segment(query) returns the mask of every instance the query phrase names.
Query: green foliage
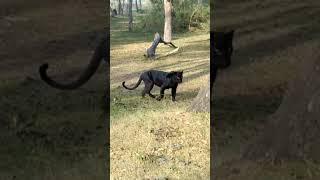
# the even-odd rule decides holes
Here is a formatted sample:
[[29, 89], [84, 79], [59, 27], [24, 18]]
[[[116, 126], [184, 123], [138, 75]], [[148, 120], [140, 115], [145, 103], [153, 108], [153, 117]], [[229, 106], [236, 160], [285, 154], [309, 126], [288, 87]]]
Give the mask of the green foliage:
[[164, 18], [163, 1], [161, 0], [152, 0], [150, 1], [152, 5], [152, 6], [147, 9], [145, 9], [145, 14], [137, 17], [138, 21], [137, 27], [139, 30], [148, 31], [159, 31], [159, 32], [163, 30]]
[[[209, 29], [210, 13], [210, 8], [207, 4], [203, 5], [197, 4], [197, 0], [174, 0], [173, 3], [173, 7], [172, 20], [173, 18], [172, 27], [174, 32], [182, 32], [190, 30], [191, 28], [202, 29]], [[139, 30], [155, 32], [162, 32], [164, 27], [164, 9], [163, 0], [151, 0], [151, 6], [146, 10], [144, 15], [137, 17], [138, 20], [137, 27]]]

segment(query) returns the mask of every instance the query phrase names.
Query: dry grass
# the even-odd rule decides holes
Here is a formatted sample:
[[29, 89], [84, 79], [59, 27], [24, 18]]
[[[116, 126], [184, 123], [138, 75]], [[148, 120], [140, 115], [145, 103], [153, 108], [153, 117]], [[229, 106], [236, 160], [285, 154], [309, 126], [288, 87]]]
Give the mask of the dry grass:
[[179, 108], [173, 109], [166, 112], [142, 112], [127, 116], [122, 119], [118, 119], [111, 127], [111, 175], [112, 179], [136, 179], [165, 176], [171, 179], [189, 179], [192, 177], [198, 177], [195, 179], [208, 179], [209, 175], [209, 162], [210, 158], [209, 139], [209, 116], [207, 113], [203, 114], [194, 114], [183, 111]]

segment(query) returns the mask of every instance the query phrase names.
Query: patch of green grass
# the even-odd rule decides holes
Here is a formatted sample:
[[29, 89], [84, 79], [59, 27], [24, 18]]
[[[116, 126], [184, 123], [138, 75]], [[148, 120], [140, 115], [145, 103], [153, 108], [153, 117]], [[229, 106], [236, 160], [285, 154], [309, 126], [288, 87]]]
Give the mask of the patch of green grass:
[[[111, 105], [111, 121], [116, 120], [125, 116], [136, 112], [153, 111], [163, 112], [167, 111], [167, 108], [173, 106], [173, 107], [182, 109], [188, 107], [191, 99], [197, 95], [197, 92], [185, 92], [180, 94], [176, 97], [178, 101], [173, 103], [171, 100], [171, 95], [169, 90], [161, 102], [146, 95], [146, 97], [142, 98], [139, 93], [134, 93], [119, 91], [114, 90], [112, 94]], [[160, 94], [154, 91], [153, 95], [158, 95]], [[141, 91], [139, 88], [137, 91]]]

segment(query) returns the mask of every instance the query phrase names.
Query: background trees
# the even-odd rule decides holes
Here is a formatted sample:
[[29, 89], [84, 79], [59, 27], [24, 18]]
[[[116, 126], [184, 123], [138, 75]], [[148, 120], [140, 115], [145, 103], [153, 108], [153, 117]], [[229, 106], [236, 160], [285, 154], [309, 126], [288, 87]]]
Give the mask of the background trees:
[[[209, 30], [209, 22], [210, 14], [209, 1], [202, 0], [202, 4], [198, 4], [198, 0], [187, 0], [189, 1], [181, 0], [175, 0], [171, 1], [172, 9], [171, 13], [172, 31], [177, 33], [195, 30], [199, 29], [204, 30]], [[142, 31], [155, 32], [163, 32], [164, 28], [165, 21], [164, 0], [150, 0], [150, 3], [145, 5], [144, 14], [141, 16], [137, 17], [137, 28]], [[190, 30], [189, 23], [191, 28]]]
[[128, 12], [129, 10], [128, 15], [129, 19], [128, 28], [129, 31], [132, 31], [133, 27], [133, 22], [132, 7], [132, 1], [134, 0], [129, 0], [129, 3]]

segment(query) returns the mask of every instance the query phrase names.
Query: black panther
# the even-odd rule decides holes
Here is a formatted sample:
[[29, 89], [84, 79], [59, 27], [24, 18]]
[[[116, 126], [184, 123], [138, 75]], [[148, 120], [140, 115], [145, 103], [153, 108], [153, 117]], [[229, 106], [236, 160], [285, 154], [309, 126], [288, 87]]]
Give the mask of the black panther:
[[164, 96], [164, 91], [171, 88], [173, 90], [171, 91], [172, 97], [172, 101], [175, 101], [176, 91], [177, 88], [179, 83], [182, 83], [183, 75], [183, 71], [174, 71], [168, 72], [153, 70], [148, 70], [150, 71], [143, 72], [140, 76], [139, 80], [138, 81], [135, 85], [134, 87], [128, 87], [125, 85], [125, 81], [122, 83], [123, 87], [129, 90], [131, 90], [135, 89], [140, 85], [141, 81], [144, 81], [145, 86], [143, 91], [142, 92], [142, 97], [144, 97], [147, 93], [150, 97], [155, 98], [155, 97], [151, 92], [152, 89], [154, 85], [160, 87], [160, 96], [156, 98], [156, 99], [160, 101]]
[[218, 69], [224, 69], [230, 66], [231, 64], [231, 58], [233, 51], [233, 42], [232, 44], [234, 34], [234, 30], [232, 30], [227, 32], [223, 32], [211, 31], [210, 34], [211, 38], [210, 42], [211, 46], [210, 56], [212, 60], [211, 65], [211, 81], [210, 85], [212, 86], [215, 81], [217, 74]]
[[98, 68], [102, 59], [104, 59], [109, 65], [109, 54], [110, 56], [109, 49], [109, 37], [108, 35], [103, 38], [102, 39], [96, 48], [92, 57], [87, 67], [82, 73], [77, 80], [74, 81], [69, 83], [65, 83], [65, 84], [57, 82], [50, 78], [47, 74], [47, 70], [49, 66], [47, 63], [43, 64], [39, 67], [39, 71], [41, 79], [51, 86], [58, 89], [65, 90], [71, 90], [75, 89], [79, 87], [89, 80], [96, 71]]

